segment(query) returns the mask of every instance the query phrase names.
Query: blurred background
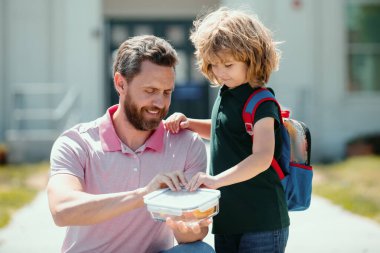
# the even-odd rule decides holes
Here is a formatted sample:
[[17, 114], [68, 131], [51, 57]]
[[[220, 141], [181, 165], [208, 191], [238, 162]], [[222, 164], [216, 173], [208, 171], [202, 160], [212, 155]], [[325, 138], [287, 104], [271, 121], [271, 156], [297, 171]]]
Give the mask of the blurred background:
[[65, 229], [55, 227], [49, 213], [45, 191], [49, 166], [48, 162], [51, 146], [61, 132], [78, 123], [92, 120], [103, 115], [108, 107], [118, 102], [112, 81], [112, 63], [115, 51], [123, 41], [134, 35], [153, 34], [167, 39], [176, 49], [180, 58], [170, 112], [181, 111], [191, 117], [208, 118], [217, 90], [211, 87], [195, 67], [194, 50], [188, 38], [192, 22], [198, 15], [223, 6], [237, 7], [256, 13], [266, 26], [273, 31], [275, 40], [283, 42], [280, 46], [282, 57], [279, 71], [273, 74], [269, 83], [282, 105], [292, 110], [292, 117], [307, 123], [312, 135], [312, 161], [314, 165], [313, 193], [318, 195], [362, 217], [351, 215], [313, 195], [310, 211], [292, 214], [292, 237], [288, 244], [289, 252], [378, 252], [380, 231], [380, 184], [380, 93], [380, 0], [159, 0], [0, 0], [0, 252], [44, 252], [58, 252]]
[[275, 40], [284, 42], [279, 46], [283, 53], [279, 71], [272, 76], [269, 85], [274, 88], [281, 103], [291, 109], [293, 117], [305, 122], [310, 128], [312, 135], [312, 162], [328, 162], [339, 161], [349, 155], [379, 153], [380, 119], [380, 0], [255, 0], [248, 1], [230, 0], [194, 0], [190, 1], [168, 0], [154, 1], [106, 0], [0, 0], [0, 160], [12, 163], [34, 162], [48, 159], [52, 143], [62, 131], [77, 123], [92, 120], [103, 115], [107, 107], [118, 102], [113, 86], [111, 72], [113, 56], [118, 46], [128, 37], [141, 34], [154, 34], [165, 38], [171, 42], [178, 52], [181, 61], [177, 69], [176, 89], [172, 99], [171, 111], [181, 111], [192, 117], [208, 118], [217, 89], [211, 87], [196, 69], [192, 46], [188, 38], [192, 22], [197, 15], [223, 5], [242, 8], [254, 12], [274, 33]]

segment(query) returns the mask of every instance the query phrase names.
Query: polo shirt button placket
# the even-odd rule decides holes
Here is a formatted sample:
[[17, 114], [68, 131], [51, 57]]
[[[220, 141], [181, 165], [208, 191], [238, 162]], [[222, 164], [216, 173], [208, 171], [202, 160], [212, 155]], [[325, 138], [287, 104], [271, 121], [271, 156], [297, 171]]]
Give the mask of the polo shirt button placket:
[[138, 172], [139, 163], [139, 159], [137, 155], [138, 154], [133, 154], [132, 156], [134, 160], [135, 166], [134, 168], [133, 166], [133, 171], [136, 172]]
[[139, 187], [140, 183], [140, 176], [139, 169], [140, 165], [139, 156], [135, 153], [133, 153], [132, 156], [133, 160], [132, 162], [133, 164], [131, 168], [132, 174], [131, 176], [132, 180], [133, 188], [135, 188]]

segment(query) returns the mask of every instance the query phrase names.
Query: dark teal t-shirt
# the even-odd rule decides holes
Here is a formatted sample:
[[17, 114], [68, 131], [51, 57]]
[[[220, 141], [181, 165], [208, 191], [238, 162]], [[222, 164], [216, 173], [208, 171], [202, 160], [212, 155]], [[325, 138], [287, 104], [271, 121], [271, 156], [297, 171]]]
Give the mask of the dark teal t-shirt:
[[[219, 210], [219, 214], [214, 217], [213, 226], [213, 234], [239, 234], [249, 232], [268, 231], [283, 228], [289, 226], [289, 217], [283, 188], [277, 174], [272, 167], [251, 179], [240, 183], [220, 188], [221, 194]], [[225, 85], [221, 88], [215, 102], [212, 113], [212, 121], [210, 151], [211, 157], [210, 171], [211, 175], [216, 175], [226, 170], [239, 163], [247, 157], [252, 154], [252, 138], [246, 132], [242, 116], [242, 111], [246, 101], [254, 90], [249, 84], [244, 84], [233, 89], [229, 89]], [[254, 124], [259, 120], [266, 117], [271, 117], [275, 119], [275, 157], [279, 157], [281, 150], [281, 138], [280, 131], [277, 131], [279, 122], [278, 108], [275, 102], [268, 101], [261, 104], [256, 112]]]

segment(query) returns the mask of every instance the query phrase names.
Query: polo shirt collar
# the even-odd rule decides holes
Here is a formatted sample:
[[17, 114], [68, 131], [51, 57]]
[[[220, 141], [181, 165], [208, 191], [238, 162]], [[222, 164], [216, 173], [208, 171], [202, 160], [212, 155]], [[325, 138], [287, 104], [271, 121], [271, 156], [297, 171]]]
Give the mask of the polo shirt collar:
[[253, 92], [253, 91], [258, 88], [253, 88], [248, 84], [250, 83], [247, 83], [240, 85], [232, 89], [229, 89], [227, 86], [223, 85], [220, 91], [220, 95], [223, 95], [225, 92], [226, 94], [228, 93], [242, 101], [245, 102], [248, 98]]
[[[99, 130], [99, 134], [102, 147], [105, 152], [113, 152], [122, 150], [122, 145], [121, 141], [117, 135], [114, 127], [112, 118], [118, 107], [118, 105], [114, 105], [109, 108], [104, 116], [100, 119]], [[165, 129], [164, 128], [163, 122], [161, 122], [158, 127], [153, 133], [147, 140], [144, 145], [148, 148], [152, 149], [156, 151], [161, 151], [163, 147]]]

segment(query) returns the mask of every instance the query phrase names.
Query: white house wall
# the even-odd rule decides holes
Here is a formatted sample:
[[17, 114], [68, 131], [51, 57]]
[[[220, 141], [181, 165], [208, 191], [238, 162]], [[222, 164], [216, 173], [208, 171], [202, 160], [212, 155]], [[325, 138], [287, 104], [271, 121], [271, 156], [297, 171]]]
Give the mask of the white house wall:
[[5, 52], [4, 38], [5, 16], [4, 1], [0, 1], [0, 143], [4, 142], [5, 125], [6, 105], [5, 99], [6, 95], [5, 88], [5, 79], [4, 75], [5, 71], [5, 67], [4, 50]]
[[[59, 132], [81, 121], [91, 120], [102, 115], [104, 111], [103, 42], [102, 33], [103, 24], [101, 0], [83, 0], [79, 1], [71, 0], [0, 0], [1, 23], [0, 34], [1, 42], [0, 46], [1, 66], [0, 78], [1, 96], [1, 103], [6, 109], [6, 113], [1, 112], [1, 129], [2, 133], [0, 141], [5, 139], [11, 150], [10, 155], [10, 160], [15, 162], [42, 158], [46, 159], [54, 137], [58, 136]], [[18, 87], [22, 90], [37, 86], [46, 88], [46, 95], [40, 93], [39, 97], [26, 96], [23, 101], [24, 109], [34, 109], [34, 107], [44, 106], [44, 110], [52, 109], [52, 118], [56, 115], [61, 115], [59, 121], [47, 120], [37, 120], [16, 122], [12, 120], [15, 103], [14, 90]], [[63, 97], [68, 94], [74, 98], [68, 105], [72, 105], [67, 113], [61, 114], [60, 105], [65, 105]], [[27, 130], [49, 130], [50, 127], [51, 131], [45, 131], [40, 135], [27, 132]], [[54, 96], [48, 92], [53, 87], [57, 87], [60, 93]], [[27, 115], [31, 117], [38, 114], [33, 112]], [[40, 146], [40, 150], [35, 149], [36, 144]]]
[[172, 19], [177, 18], [179, 19], [192, 18], [199, 14], [201, 11], [205, 11], [211, 8], [217, 8], [219, 5], [219, 0], [193, 0], [189, 1], [181, 0], [146, 0], [142, 1], [128, 0], [103, 0], [103, 13], [105, 17], [114, 17], [140, 19], [144, 19], [148, 18], [153, 19]]
[[65, 71], [67, 85], [77, 87], [81, 97], [80, 102], [80, 121], [92, 120], [104, 113], [104, 63], [103, 30], [102, 6], [100, 0], [65, 0], [64, 26], [65, 38]]
[[348, 81], [347, 58], [347, 48], [346, 27], [344, 14], [345, 6], [345, 0], [334, 1], [322, 0], [321, 5], [324, 16], [321, 33], [322, 40], [321, 63], [321, 83], [322, 87], [319, 96], [323, 98], [318, 104], [318, 108], [323, 108], [319, 112], [319, 117], [321, 121], [319, 125], [319, 134], [321, 141], [318, 146], [320, 150], [323, 150], [323, 157], [333, 160], [334, 157], [341, 157], [344, 155], [346, 142], [352, 138], [357, 136], [375, 132], [379, 133], [380, 129], [380, 96], [379, 92], [374, 92], [370, 93], [366, 92], [349, 92], [346, 87]]
[[345, 10], [344, 1], [330, 1], [324, 0], [320, 2], [320, 11], [317, 15], [316, 21], [321, 27], [318, 32], [320, 39], [315, 49], [320, 53], [317, 55], [319, 66], [317, 74], [318, 86], [316, 90], [316, 94], [318, 101], [315, 108], [318, 121], [315, 123], [317, 136], [316, 145], [322, 157], [328, 160], [335, 160], [334, 157], [341, 157], [344, 155], [345, 143], [348, 137], [347, 134], [350, 128], [356, 132], [352, 127], [353, 121], [345, 117], [346, 111], [342, 105], [347, 98], [347, 94], [345, 89], [346, 83], [346, 75], [347, 71], [345, 67], [347, 58], [345, 53], [347, 43], [345, 33], [344, 12]]

